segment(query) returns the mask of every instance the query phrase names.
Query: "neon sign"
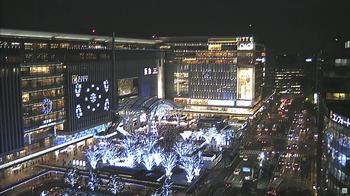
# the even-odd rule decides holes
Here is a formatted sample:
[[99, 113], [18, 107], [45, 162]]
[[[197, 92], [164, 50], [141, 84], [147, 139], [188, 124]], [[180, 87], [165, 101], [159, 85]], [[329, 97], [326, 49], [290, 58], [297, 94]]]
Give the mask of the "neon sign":
[[87, 82], [88, 80], [88, 76], [84, 76], [72, 75], [72, 84], [82, 83], [83, 82]]
[[349, 127], [350, 127], [350, 118], [347, 118], [339, 115], [335, 113], [331, 112], [330, 119], [331, 117], [332, 121], [344, 126]]

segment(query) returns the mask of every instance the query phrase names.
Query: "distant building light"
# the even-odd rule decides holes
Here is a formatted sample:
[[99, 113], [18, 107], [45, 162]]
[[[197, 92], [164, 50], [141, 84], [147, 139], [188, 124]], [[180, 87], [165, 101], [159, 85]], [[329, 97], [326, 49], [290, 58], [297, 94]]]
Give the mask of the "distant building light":
[[307, 62], [312, 62], [313, 61], [312, 58], [308, 58], [304, 60]]
[[350, 41], [346, 41], [348, 42], [345, 42], [345, 48], [350, 48]]

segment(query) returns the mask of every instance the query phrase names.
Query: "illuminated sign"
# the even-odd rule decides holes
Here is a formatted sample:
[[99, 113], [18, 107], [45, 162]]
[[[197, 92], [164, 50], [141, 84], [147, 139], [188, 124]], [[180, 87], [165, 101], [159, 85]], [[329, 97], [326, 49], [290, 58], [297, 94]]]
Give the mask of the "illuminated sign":
[[[108, 97], [108, 93], [110, 88], [109, 81], [107, 80], [103, 80], [103, 81], [95, 83], [79, 83], [74, 84], [74, 88], [75, 98], [76, 104], [74, 109], [75, 115], [75, 117], [79, 119], [85, 115], [87, 113], [106, 111], [109, 111], [110, 106], [110, 102]], [[82, 77], [85, 78], [87, 81], [87, 75], [86, 77]]]
[[245, 172], [250, 172], [252, 170], [248, 167], [242, 167], [242, 171]]
[[350, 118], [347, 118], [339, 115], [335, 113], [331, 112], [330, 118], [331, 118], [333, 122], [335, 122], [339, 124], [350, 128]]
[[238, 94], [237, 98], [239, 99], [252, 100], [253, 96], [253, 86], [254, 82], [253, 73], [253, 68], [245, 67], [239, 67], [237, 70], [237, 94]]
[[255, 44], [254, 46], [254, 41], [253, 37], [238, 37], [237, 40], [238, 44], [237, 46], [237, 50], [254, 50]]
[[237, 41], [240, 42], [254, 42], [254, 41], [253, 37], [237, 37]]
[[87, 82], [88, 80], [88, 76], [84, 76], [72, 75], [72, 84], [82, 83], [83, 82]]
[[152, 68], [146, 67], [148, 68], [144, 68], [144, 75], [157, 75], [158, 73], [158, 68], [154, 67], [156, 68]]
[[208, 46], [208, 50], [221, 50], [221, 44], [209, 44]]
[[254, 48], [254, 43], [249, 43], [251, 42], [247, 43], [239, 43], [237, 49], [238, 50], [253, 50]]

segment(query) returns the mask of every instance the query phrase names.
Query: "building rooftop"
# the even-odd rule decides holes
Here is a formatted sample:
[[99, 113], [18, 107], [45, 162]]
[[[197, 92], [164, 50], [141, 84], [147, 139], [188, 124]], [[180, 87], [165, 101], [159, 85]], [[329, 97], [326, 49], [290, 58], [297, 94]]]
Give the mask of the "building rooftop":
[[[92, 40], [104, 42], [112, 42], [112, 36], [87, 35], [85, 34], [77, 34], [61, 33], [53, 32], [31, 31], [23, 30], [9, 29], [5, 29], [1, 28], [0, 31], [0, 36], [7, 37], [22, 38], [43, 39], [52, 40], [50, 39], [61, 40], [82, 41], [87, 41]], [[160, 40], [146, 39], [129, 38], [121, 37], [115, 37], [115, 42], [124, 43], [150, 44], [155, 44], [160, 42]]]

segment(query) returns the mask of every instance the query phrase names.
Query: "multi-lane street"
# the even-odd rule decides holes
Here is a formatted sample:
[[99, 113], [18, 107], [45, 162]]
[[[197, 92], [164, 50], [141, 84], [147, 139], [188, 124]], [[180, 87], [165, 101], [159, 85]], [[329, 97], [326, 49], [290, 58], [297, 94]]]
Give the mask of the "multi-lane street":
[[241, 195], [287, 195], [295, 193], [301, 193], [305, 195], [310, 195], [312, 187], [314, 183], [314, 139], [314, 118], [309, 108], [305, 107], [305, 103], [301, 100], [285, 99], [279, 99], [268, 104], [262, 114], [255, 118], [250, 120], [243, 137], [237, 152], [226, 153], [224, 156], [230, 156], [231, 161], [222, 161], [208, 175], [204, 181], [212, 186], [202, 188], [201, 195]]

